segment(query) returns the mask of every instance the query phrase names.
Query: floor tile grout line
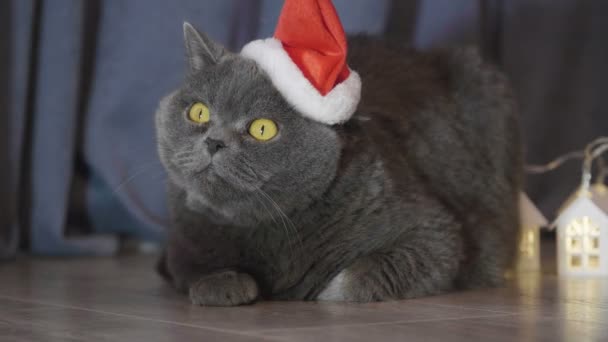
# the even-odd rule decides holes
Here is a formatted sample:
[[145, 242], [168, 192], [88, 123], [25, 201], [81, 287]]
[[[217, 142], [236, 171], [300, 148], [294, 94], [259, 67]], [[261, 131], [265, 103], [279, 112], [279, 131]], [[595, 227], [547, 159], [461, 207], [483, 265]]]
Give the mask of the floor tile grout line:
[[[359, 327], [373, 326], [390, 325], [401, 325], [421, 323], [431, 322], [454, 321], [470, 319], [485, 318], [515, 317], [523, 315], [530, 312], [514, 313], [504, 313], [496, 312], [498, 313], [487, 315], [474, 315], [458, 317], [421, 319], [415, 320], [408, 320], [388, 321], [364, 323], [346, 324], [340, 324], [324, 326], [312, 326], [302, 327], [282, 328], [255, 330], [244, 330], [254, 336], [266, 338], [273, 337], [265, 334], [271, 333], [304, 330], [310, 330], [321, 329]], [[564, 317], [542, 314], [535, 317], [540, 320], [548, 320], [565, 319]], [[566, 319], [566, 320], [586, 323], [590, 323], [589, 321], [576, 319]]]
[[[533, 311], [539, 307], [536, 306], [530, 306], [526, 307], [516, 306], [516, 309], [504, 310], [495, 310], [479, 308], [471, 307], [463, 305], [453, 304], [424, 303], [419, 302], [415, 304], [422, 304], [436, 307], [455, 308], [480, 311], [499, 314], [504, 313], [508, 314], [510, 313], [514, 313], [518, 314]], [[582, 307], [587, 307], [591, 304], [583, 302], [565, 302], [558, 299], [560, 298], [555, 298], [558, 300], [552, 301], [552, 304], [563, 304], [563, 303], [571, 305], [572, 304], [578, 305]], [[595, 306], [595, 309], [604, 311], [608, 311], [608, 308], [604, 308]]]
[[[82, 341], [82, 342], [86, 341], [85, 339], [74, 337], [72, 333], [64, 329], [62, 330], [54, 330], [48, 329], [48, 326], [42, 323], [28, 322], [27, 328], [31, 328], [32, 326], [40, 328], [43, 328], [48, 335], [52, 335], [57, 337], [57, 335], [61, 335], [60, 337], [64, 339], [68, 339], [71, 341]], [[9, 327], [16, 328], [14, 327], [26, 329], [26, 324], [18, 322], [12, 320], [0, 319], [0, 323], [6, 323]]]
[[78, 310], [119, 317], [123, 317], [140, 320], [174, 325], [213, 331], [244, 336], [249, 336], [260, 337], [259, 333], [264, 333], [280, 331], [297, 330], [304, 330], [324, 328], [334, 328], [368, 326], [398, 324], [405, 324], [440, 321], [478, 318], [493, 317], [505, 317], [518, 315], [518, 313], [498, 313], [490, 315], [472, 315], [459, 317], [445, 318], [434, 318], [414, 320], [402, 320], [364, 323], [346, 324], [341, 324], [322, 326], [293, 327], [289, 328], [265, 329], [258, 330], [252, 329], [240, 331], [219, 328], [202, 325], [198, 325], [158, 319], [150, 318], [128, 314], [111, 312], [80, 307], [25, 299], [0, 295], [0, 298], [28, 303], [68, 309]]
[[13, 309], [9, 309], [1, 312], [4, 313], [10, 313], [37, 312], [42, 312], [50, 310], [56, 310], [56, 308], [51, 306], [39, 304], [40, 307], [34, 308], [29, 308]]
[[[245, 332], [242, 333], [229, 331], [230, 332], [221, 332], [226, 334], [254, 338], [260, 338], [260, 336], [253, 334], [249, 334]], [[86, 339], [82, 339], [78, 337], [73, 337], [69, 331], [58, 331], [53, 335], [68, 335], [67, 338], [71, 336], [70, 340], [77, 341], [87, 341]], [[18, 326], [23, 327], [24, 325], [14, 321], [8, 320], [0, 319], [0, 324], [4, 324], [10, 327], [14, 327]], [[280, 342], [284, 340], [279, 337], [266, 336], [262, 338], [266, 340]], [[33, 323], [30, 322], [30, 324], [41, 328], [47, 327], [46, 325]], [[197, 330], [207, 330], [215, 332], [211, 329], [199, 329]], [[66, 336], [59, 336], [63, 338], [66, 338]], [[114, 339], [111, 341], [120, 341]], [[72, 309], [75, 310], [82, 310], [80, 309]], [[103, 337], [107, 339], [107, 336]]]
[[454, 308], [470, 310], [486, 312], [490, 313], [503, 314], [508, 314], [515, 313], [512, 311], [495, 310], [479, 308], [464, 306], [466, 305], [449, 304], [427, 303], [423, 303], [419, 302], [415, 304], [421, 304], [429, 306], [448, 308]]
[[144, 317], [135, 315], [111, 312], [80, 307], [53, 303], [43, 301], [27, 300], [25, 299], [0, 295], [0, 298], [33, 304], [43, 305], [60, 308], [84, 311], [113, 316], [153, 322], [193, 328], [218, 332], [246, 336], [252, 336], [246, 331], [238, 331], [206, 326], [165, 320]]
[[268, 337], [263, 334], [285, 331], [310, 330], [319, 329], [324, 329], [358, 327], [377, 326], [381, 325], [404, 324], [411, 324], [429, 322], [451, 321], [468, 319], [483, 318], [490, 318], [503, 317], [518, 316], [518, 313], [500, 313], [502, 314], [482, 315], [475, 315], [458, 317], [440, 318], [435, 318], [412, 320], [406, 320], [388, 321], [364, 323], [343, 324], [339, 324], [323, 326], [314, 326], [300, 327], [284, 328], [253, 330], [245, 330], [245, 332], [249, 332], [260, 337]]
[[[299, 327], [289, 328], [267, 329], [250, 331], [254, 336], [268, 338], [273, 336], [264, 335], [266, 334], [286, 331], [311, 330], [327, 328], [349, 328], [386, 325], [406, 325], [420, 323], [433, 322], [454, 321], [470, 319], [483, 318], [518, 317], [516, 316], [521, 316], [521, 313], [499, 313], [491, 315], [478, 315], [458, 317], [445, 318], [412, 320], [392, 321], [376, 322], [353, 324], [348, 324], [324, 326], [319, 326]], [[536, 318], [540, 320], [553, 320], [564, 319], [563, 317], [548, 315], [538, 315]], [[586, 323], [595, 323], [586, 320], [572, 319], [567, 319], [565, 320]]]

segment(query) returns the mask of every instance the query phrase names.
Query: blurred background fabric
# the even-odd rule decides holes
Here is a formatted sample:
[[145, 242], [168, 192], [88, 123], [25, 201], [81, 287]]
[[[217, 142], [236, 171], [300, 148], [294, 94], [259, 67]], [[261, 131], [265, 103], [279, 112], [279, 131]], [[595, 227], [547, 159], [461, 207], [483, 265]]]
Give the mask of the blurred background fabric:
[[[0, 8], [0, 258], [10, 258], [20, 249], [43, 255], [112, 255], [131, 241], [155, 243], [162, 241], [167, 223], [165, 199], [165, 176], [156, 154], [153, 115], [159, 100], [179, 84], [186, 69], [182, 36], [182, 21], [188, 21], [234, 51], [252, 39], [271, 36], [282, 4], [282, 0], [87, 0], [2, 0]], [[480, 45], [487, 59], [498, 64], [510, 77], [519, 97], [527, 162], [542, 163], [571, 150], [579, 149], [596, 136], [608, 134], [608, 108], [604, 84], [608, 76], [608, 45], [604, 34], [608, 31], [608, 1], [542, 0], [333, 0], [348, 34], [363, 32], [424, 50], [468, 44]], [[561, 202], [575, 187], [579, 179], [579, 163], [573, 162], [549, 174], [528, 177], [526, 191], [550, 219]]]

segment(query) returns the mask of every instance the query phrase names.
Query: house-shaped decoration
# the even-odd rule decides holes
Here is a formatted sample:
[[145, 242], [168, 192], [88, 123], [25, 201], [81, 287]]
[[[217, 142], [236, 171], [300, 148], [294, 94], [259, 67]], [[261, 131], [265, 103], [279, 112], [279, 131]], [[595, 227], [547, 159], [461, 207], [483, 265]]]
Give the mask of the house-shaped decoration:
[[535, 271], [540, 270], [540, 229], [548, 224], [546, 219], [525, 193], [521, 192], [519, 198], [520, 222], [520, 237], [518, 249], [517, 262], [516, 267], [517, 271]]
[[591, 186], [591, 191], [594, 201], [603, 211], [608, 213], [608, 187], [605, 185], [600, 183], [596, 183]]
[[608, 276], [608, 213], [606, 205], [608, 202], [607, 195], [601, 193], [601, 184], [592, 186], [589, 190], [580, 190], [568, 200], [566, 205], [560, 209], [559, 215], [555, 222], [557, 231], [558, 273], [562, 275], [583, 276]]

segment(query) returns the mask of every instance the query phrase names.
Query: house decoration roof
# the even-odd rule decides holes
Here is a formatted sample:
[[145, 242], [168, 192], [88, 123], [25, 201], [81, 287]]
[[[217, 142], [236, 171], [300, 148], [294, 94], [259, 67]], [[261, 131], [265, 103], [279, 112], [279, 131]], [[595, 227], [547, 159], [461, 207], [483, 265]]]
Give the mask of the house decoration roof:
[[[605, 203], [605, 195], [599, 195], [592, 191], [593, 187], [589, 190], [591, 191], [578, 190], [572, 195], [570, 197], [560, 209], [557, 217], [549, 228], [554, 229], [562, 218], [572, 211], [578, 210], [580, 207], [587, 206], [587, 210], [592, 210], [596, 214], [602, 214], [608, 222], [608, 212], [603, 206]], [[596, 192], [599, 189], [595, 189]]]
[[535, 226], [542, 227], [547, 225], [549, 223], [545, 217], [524, 192], [520, 192], [519, 200], [520, 218], [520, 222], [522, 226]]

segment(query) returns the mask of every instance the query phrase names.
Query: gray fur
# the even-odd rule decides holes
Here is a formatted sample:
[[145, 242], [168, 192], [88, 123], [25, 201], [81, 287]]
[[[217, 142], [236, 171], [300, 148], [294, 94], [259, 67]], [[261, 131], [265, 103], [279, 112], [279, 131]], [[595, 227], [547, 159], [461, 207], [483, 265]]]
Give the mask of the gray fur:
[[[159, 264], [159, 270], [179, 291], [188, 292], [193, 302], [202, 305], [241, 305], [259, 299], [374, 301], [418, 297], [460, 288], [498, 285], [514, 251], [518, 225], [517, 196], [520, 187], [521, 161], [517, 118], [513, 98], [503, 75], [482, 63], [475, 50], [438, 51], [424, 54], [390, 47], [381, 42], [362, 37], [350, 39], [349, 65], [360, 73], [363, 84], [362, 99], [355, 117], [341, 126], [328, 126], [306, 119], [289, 106], [254, 62], [228, 52], [194, 30], [184, 29], [192, 68], [183, 85], [163, 100], [156, 115], [159, 155], [169, 174], [169, 200], [173, 223], [165, 253]], [[257, 142], [247, 134], [248, 123], [260, 117], [272, 119], [279, 125], [279, 135], [268, 142]], [[186, 120], [187, 108], [195, 101], [205, 102], [211, 109], [211, 122], [201, 128]], [[225, 147], [212, 154], [206, 145], [210, 141], [221, 141]]]

